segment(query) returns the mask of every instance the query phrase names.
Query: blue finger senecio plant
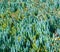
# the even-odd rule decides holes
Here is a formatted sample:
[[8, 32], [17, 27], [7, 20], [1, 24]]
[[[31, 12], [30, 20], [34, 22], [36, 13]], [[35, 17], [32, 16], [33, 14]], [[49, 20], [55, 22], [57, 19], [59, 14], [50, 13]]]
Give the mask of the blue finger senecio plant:
[[60, 0], [0, 0], [0, 52], [60, 52]]

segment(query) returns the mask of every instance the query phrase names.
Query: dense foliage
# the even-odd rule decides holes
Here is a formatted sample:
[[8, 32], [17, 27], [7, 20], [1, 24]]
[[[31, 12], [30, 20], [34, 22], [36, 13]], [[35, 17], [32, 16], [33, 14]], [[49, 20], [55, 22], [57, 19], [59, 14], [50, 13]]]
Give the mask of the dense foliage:
[[60, 52], [60, 0], [0, 0], [0, 52]]

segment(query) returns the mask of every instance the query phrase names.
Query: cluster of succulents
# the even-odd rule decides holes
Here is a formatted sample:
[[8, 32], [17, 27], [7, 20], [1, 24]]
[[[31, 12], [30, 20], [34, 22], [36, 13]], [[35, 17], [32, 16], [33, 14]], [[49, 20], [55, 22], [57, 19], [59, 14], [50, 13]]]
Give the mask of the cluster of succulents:
[[60, 0], [0, 0], [0, 52], [60, 52]]

